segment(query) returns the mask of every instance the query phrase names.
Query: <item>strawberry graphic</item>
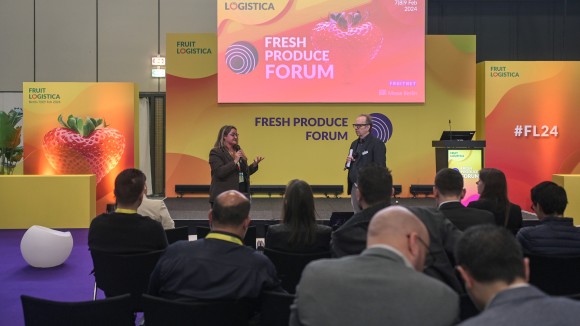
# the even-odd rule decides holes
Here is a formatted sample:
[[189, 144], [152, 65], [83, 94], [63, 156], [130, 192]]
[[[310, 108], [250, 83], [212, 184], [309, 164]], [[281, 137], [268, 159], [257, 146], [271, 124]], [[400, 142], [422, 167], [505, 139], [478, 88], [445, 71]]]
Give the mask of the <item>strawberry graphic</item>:
[[335, 66], [336, 73], [344, 72], [343, 77], [353, 74], [367, 65], [376, 57], [382, 46], [383, 40], [383, 36], [382, 31], [371, 22], [367, 21], [359, 11], [355, 12], [346, 12], [330, 14], [328, 20], [317, 24], [312, 30], [311, 41], [314, 47], [318, 50], [329, 50], [329, 56], [330, 60]]
[[43, 139], [43, 147], [45, 155], [51, 166], [60, 174], [95, 174], [97, 183], [117, 165], [124, 151], [125, 145], [125, 137], [115, 129], [107, 127], [106, 122], [101, 119], [88, 118], [84, 121], [71, 115], [64, 122], [61, 114], [57, 119], [63, 127], [56, 128], [46, 133]]

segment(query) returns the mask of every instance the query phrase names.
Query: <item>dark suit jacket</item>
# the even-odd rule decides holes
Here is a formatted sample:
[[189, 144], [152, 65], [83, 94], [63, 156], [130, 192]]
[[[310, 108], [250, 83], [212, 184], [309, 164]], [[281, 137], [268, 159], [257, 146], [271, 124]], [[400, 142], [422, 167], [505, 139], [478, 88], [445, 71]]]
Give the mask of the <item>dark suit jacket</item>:
[[462, 234], [463, 233], [441, 213], [436, 208], [422, 207], [406, 207], [421, 220], [427, 229], [430, 237], [429, 254], [426, 258], [424, 273], [442, 281], [458, 293], [464, 293], [462, 285], [455, 270], [453, 261], [455, 245]]
[[[209, 201], [213, 202], [218, 195], [227, 190], [239, 190], [239, 174], [238, 167], [234, 162], [234, 160], [225, 148], [213, 148], [209, 154], [209, 162], [211, 170], [211, 180]], [[258, 166], [252, 164], [248, 166], [247, 162], [243, 158], [240, 161], [240, 170], [244, 173], [244, 177], [249, 191], [250, 187], [250, 175], [254, 173], [258, 170]]]
[[[489, 211], [494, 214], [495, 220], [496, 225], [504, 226], [505, 214], [505, 209], [495, 209], [494, 204], [490, 201], [486, 199], [481, 199], [469, 203], [468, 207], [481, 209]], [[508, 222], [506, 227], [515, 234], [522, 226], [522, 215], [520, 206], [519, 206], [510, 202], [510, 206], [508, 218]]]
[[528, 325], [559, 325], [563, 326], [572, 325], [578, 325], [580, 318], [580, 302], [574, 301], [570, 299], [561, 297], [550, 297], [538, 289], [532, 286], [524, 286], [511, 289], [507, 289], [498, 293], [491, 301], [483, 312], [476, 316], [467, 320], [460, 325], [465, 326], [486, 326], [490, 325], [499, 326]]
[[454, 202], [446, 202], [439, 206], [439, 209], [443, 214], [447, 218], [460, 230], [463, 231], [469, 227], [474, 225], [485, 224], [495, 224], [495, 219], [493, 213], [485, 210], [473, 208], [468, 208], [464, 206], [458, 201]]
[[352, 161], [348, 174], [348, 186], [347, 193], [351, 194], [352, 184], [356, 182], [358, 177], [358, 170], [363, 167], [372, 164], [376, 164], [383, 167], [386, 167], [386, 147], [384, 142], [370, 134], [364, 138], [364, 142], [359, 142], [358, 138], [352, 142], [350, 147], [353, 151], [353, 157], [356, 157], [355, 161]]
[[380, 210], [389, 206], [389, 203], [382, 203], [367, 208], [355, 214], [336, 230], [332, 233], [331, 246], [331, 250], [332, 256], [337, 258], [349, 255], [358, 255], [366, 248], [367, 232], [370, 221], [375, 214]]
[[92, 221], [89, 229], [88, 240], [89, 249], [113, 253], [126, 254], [147, 252], [165, 249], [168, 245], [166, 235], [161, 223], [148, 217], [137, 214], [111, 213], [113, 214], [102, 214], [98, 216]]
[[309, 245], [290, 246], [288, 240], [290, 236], [290, 228], [285, 224], [269, 225], [265, 240], [265, 247], [272, 249], [286, 252], [307, 253], [313, 253], [328, 252], [330, 249], [330, 240], [332, 228], [328, 226], [316, 224], [316, 238], [314, 243]]

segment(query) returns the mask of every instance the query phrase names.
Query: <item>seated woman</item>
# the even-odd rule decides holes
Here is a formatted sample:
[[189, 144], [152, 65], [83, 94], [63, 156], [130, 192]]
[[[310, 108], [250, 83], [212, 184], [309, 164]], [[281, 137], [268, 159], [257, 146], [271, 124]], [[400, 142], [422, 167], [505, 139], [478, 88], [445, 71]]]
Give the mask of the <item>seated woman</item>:
[[494, 168], [484, 168], [479, 171], [479, 179], [477, 182], [477, 189], [480, 196], [479, 200], [469, 203], [468, 207], [488, 210], [494, 214], [496, 224], [505, 227], [516, 234], [522, 225], [522, 215], [520, 206], [509, 202], [508, 196], [506, 176], [503, 172]]
[[265, 239], [265, 247], [276, 250], [288, 252], [305, 253], [313, 253], [329, 251], [331, 232], [331, 227], [318, 224], [316, 222], [314, 203], [314, 197], [310, 186], [305, 181], [299, 180], [291, 180], [287, 186], [284, 197], [284, 204], [282, 214], [282, 223], [275, 225], [269, 226]]

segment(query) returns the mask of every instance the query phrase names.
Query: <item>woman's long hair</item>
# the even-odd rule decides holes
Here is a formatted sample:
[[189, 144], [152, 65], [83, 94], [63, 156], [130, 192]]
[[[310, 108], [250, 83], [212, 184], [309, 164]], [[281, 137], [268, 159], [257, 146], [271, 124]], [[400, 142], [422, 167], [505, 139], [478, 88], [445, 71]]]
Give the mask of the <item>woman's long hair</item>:
[[216, 141], [214, 145], [214, 148], [225, 148], [225, 146], [223, 138], [229, 134], [232, 129], [237, 129], [235, 126], [231, 125], [223, 125], [225, 126], [221, 127], [218, 133]]
[[290, 231], [289, 242], [290, 246], [306, 245], [313, 244], [316, 238], [316, 214], [314, 204], [314, 197], [310, 185], [304, 181], [295, 179], [288, 183], [284, 196], [284, 204], [282, 214], [282, 222], [289, 227]]
[[492, 168], [484, 168], [479, 171], [479, 178], [484, 184], [484, 188], [481, 194], [480, 198], [485, 199], [493, 203], [494, 207], [494, 211], [500, 212], [504, 211], [504, 226], [507, 226], [509, 214], [510, 204], [508, 196], [507, 181], [504, 173], [498, 169]]

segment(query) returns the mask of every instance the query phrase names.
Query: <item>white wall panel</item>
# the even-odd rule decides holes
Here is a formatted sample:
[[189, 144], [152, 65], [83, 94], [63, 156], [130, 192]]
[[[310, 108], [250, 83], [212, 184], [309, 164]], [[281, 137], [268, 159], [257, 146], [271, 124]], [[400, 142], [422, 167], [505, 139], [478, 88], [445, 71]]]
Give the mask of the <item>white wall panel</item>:
[[158, 0], [125, 0], [121, 1], [109, 0], [99, 0], [98, 30], [98, 42], [99, 50], [98, 61], [99, 81], [106, 82], [133, 82], [138, 83], [140, 92], [158, 92], [158, 78], [151, 78], [151, 57], [158, 54]]
[[22, 83], [25, 81], [33, 81], [34, 77], [34, 13], [33, 0], [8, 1], [0, 0], [0, 91], [22, 91]]

